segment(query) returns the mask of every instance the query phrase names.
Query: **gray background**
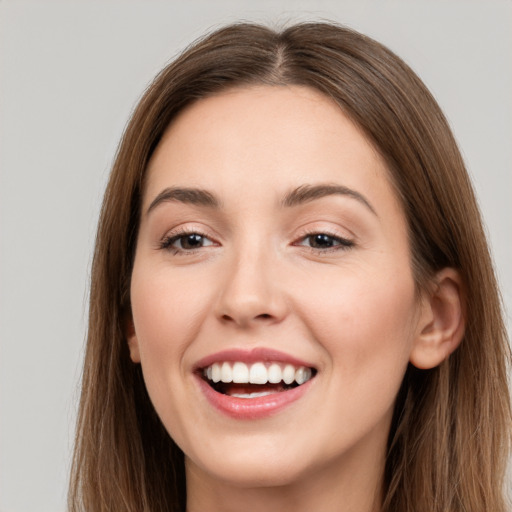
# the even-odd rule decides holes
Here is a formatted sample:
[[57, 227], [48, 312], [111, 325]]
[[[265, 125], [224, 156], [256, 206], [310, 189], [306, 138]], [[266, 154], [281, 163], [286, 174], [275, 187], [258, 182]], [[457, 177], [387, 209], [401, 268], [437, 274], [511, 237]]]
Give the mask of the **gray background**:
[[0, 2], [0, 270], [0, 512], [64, 511], [87, 312], [88, 278], [95, 228], [101, 197], [116, 146], [131, 109], [152, 77], [173, 55], [208, 29], [240, 18], [269, 22], [325, 18], [336, 20], [367, 33], [391, 47], [415, 69], [437, 97], [451, 123], [466, 160], [479, 197], [508, 311], [512, 311], [512, 200], [512, 64], [512, 3], [492, 1], [383, 1], [145, 1]]

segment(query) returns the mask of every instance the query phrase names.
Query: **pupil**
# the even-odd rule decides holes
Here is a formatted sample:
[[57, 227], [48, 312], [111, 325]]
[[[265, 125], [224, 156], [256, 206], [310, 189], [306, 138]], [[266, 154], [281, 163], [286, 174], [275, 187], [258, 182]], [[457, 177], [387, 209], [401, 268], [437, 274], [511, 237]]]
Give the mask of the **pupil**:
[[331, 236], [324, 234], [318, 234], [313, 236], [311, 241], [313, 246], [316, 247], [332, 247], [333, 245], [333, 241]]
[[187, 236], [183, 240], [182, 244], [184, 248], [194, 248], [200, 246], [201, 246], [202, 240], [202, 236], [197, 234], [191, 234]]

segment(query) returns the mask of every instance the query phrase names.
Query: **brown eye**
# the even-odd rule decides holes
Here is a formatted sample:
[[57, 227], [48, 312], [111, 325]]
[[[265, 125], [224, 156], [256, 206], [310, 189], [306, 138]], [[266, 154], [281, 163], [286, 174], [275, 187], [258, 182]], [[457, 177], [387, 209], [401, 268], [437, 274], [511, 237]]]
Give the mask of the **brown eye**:
[[190, 233], [184, 233], [166, 238], [161, 244], [161, 248], [166, 249], [172, 249], [176, 251], [190, 251], [214, 245], [214, 242], [207, 237], [198, 233], [192, 232]]
[[335, 241], [334, 237], [324, 234], [316, 234], [308, 237], [307, 238], [310, 246], [314, 248], [329, 248], [335, 246]]
[[349, 240], [336, 236], [325, 233], [313, 233], [306, 236], [297, 244], [303, 246], [310, 247], [317, 250], [342, 248], [347, 248], [353, 246], [353, 242]]
[[201, 235], [194, 233], [180, 237], [174, 242], [175, 247], [177, 244], [179, 248], [187, 250], [194, 249], [204, 246], [204, 241], [207, 239]]

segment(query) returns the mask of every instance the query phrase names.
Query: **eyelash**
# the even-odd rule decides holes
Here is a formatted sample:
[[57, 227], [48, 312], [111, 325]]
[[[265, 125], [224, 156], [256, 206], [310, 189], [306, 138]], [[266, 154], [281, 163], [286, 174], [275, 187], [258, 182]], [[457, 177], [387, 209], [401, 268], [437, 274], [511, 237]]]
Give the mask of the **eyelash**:
[[[316, 254], [325, 255], [323, 254], [339, 251], [344, 251], [350, 249], [355, 245], [353, 241], [328, 231], [309, 231], [302, 234], [298, 240], [292, 245], [304, 247]], [[319, 248], [303, 245], [301, 242], [314, 237], [318, 237], [320, 236], [327, 238], [332, 243], [337, 244], [330, 247]]]
[[[172, 252], [173, 255], [193, 254], [205, 246], [193, 249], [185, 249], [177, 247], [173, 247], [174, 243], [181, 239], [195, 235], [204, 239], [211, 241], [211, 237], [197, 230], [193, 229], [188, 230], [184, 229], [163, 238], [158, 248]], [[216, 244], [213, 241], [212, 244], [207, 245], [206, 247]]]
[[[170, 251], [174, 255], [189, 255], [194, 254], [202, 248], [216, 245], [216, 242], [212, 241], [209, 236], [197, 230], [187, 230], [185, 229], [166, 237], [159, 244], [159, 249]], [[302, 234], [292, 245], [306, 248], [316, 254], [324, 254], [342, 250], [347, 250], [351, 248], [355, 245], [353, 241], [326, 231], [309, 231]], [[179, 240], [188, 237], [195, 236], [193, 235], [206, 239], [212, 243], [191, 249], [187, 249], [176, 247], [172, 245]], [[329, 247], [321, 248], [301, 244], [309, 238], [322, 236], [328, 239], [330, 243], [336, 244]]]

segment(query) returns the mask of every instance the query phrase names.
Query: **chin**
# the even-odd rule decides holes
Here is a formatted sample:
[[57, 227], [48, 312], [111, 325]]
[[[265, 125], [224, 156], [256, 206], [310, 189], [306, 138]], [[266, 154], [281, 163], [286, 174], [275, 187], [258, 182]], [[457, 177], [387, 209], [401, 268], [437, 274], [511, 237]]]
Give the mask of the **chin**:
[[216, 477], [235, 487], [246, 488], [260, 488], [283, 487], [292, 485], [301, 480], [301, 472], [291, 471], [289, 467], [279, 470], [273, 469], [269, 471], [268, 467], [252, 465], [249, 467], [244, 467], [242, 471], [240, 467], [234, 468], [228, 468], [221, 474], [217, 473]]
[[260, 487], [280, 487], [290, 485], [301, 480], [308, 472], [303, 460], [299, 457], [302, 463], [299, 468], [299, 461], [270, 455], [261, 457], [261, 452], [252, 451], [251, 455], [243, 456], [239, 455], [226, 457], [220, 462], [218, 458], [214, 461], [196, 462], [186, 458], [187, 466], [193, 465], [201, 471], [210, 475], [214, 480], [224, 482], [235, 487], [249, 488]]

